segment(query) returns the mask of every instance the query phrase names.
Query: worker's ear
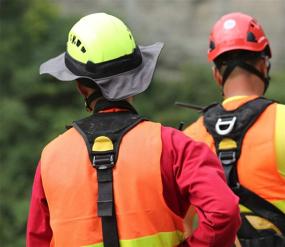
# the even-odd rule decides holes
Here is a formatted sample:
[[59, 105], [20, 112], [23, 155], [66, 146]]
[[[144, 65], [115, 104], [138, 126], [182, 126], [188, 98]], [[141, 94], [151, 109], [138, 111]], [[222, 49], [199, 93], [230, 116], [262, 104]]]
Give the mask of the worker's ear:
[[265, 59], [260, 59], [259, 63], [257, 65], [258, 68], [257, 69], [263, 73], [265, 77], [267, 77], [270, 69], [270, 62], [268, 57], [263, 58]]
[[220, 72], [214, 64], [212, 67], [212, 73], [213, 77], [216, 82], [218, 86], [222, 86], [223, 77], [222, 76]]
[[79, 93], [84, 96], [84, 98], [88, 97], [90, 94], [91, 89], [83, 85], [77, 81], [76, 82], [76, 86]]

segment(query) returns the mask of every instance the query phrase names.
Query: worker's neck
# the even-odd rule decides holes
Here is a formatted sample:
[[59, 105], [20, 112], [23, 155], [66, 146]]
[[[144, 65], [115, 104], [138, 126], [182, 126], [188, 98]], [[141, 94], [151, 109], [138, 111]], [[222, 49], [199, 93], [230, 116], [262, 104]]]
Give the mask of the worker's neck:
[[[104, 99], [104, 97], [101, 97], [97, 99], [92, 102], [91, 101], [90, 107], [92, 110], [93, 111], [96, 106], [97, 102], [100, 100]], [[133, 99], [133, 97], [127, 97], [129, 98], [125, 99], [127, 102], [132, 103]], [[106, 98], [105, 100], [107, 100]]]
[[224, 85], [223, 91], [225, 99], [236, 96], [251, 96], [255, 95], [259, 96], [263, 95], [264, 88], [264, 84], [262, 80], [261, 80], [255, 76], [251, 77], [240, 75], [241, 76], [236, 76], [232, 78], [229, 78]]

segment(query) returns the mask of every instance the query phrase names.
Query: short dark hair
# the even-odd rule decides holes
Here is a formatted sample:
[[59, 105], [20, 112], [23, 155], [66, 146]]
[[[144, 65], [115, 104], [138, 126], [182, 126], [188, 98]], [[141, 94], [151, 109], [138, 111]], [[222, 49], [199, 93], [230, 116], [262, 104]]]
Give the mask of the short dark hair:
[[232, 61], [241, 61], [254, 65], [263, 57], [264, 57], [264, 53], [262, 52], [257, 52], [242, 50], [234, 50], [236, 51], [232, 51], [226, 52], [217, 57], [214, 61], [215, 66], [220, 70], [223, 65], [228, 65], [226, 64]]

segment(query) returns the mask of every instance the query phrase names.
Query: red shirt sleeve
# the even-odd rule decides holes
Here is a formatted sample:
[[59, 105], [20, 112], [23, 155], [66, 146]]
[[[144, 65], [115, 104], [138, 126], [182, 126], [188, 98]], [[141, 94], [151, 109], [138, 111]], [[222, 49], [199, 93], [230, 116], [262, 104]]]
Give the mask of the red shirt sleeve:
[[43, 188], [40, 170], [40, 161], [39, 163], [35, 175], [31, 198], [29, 215], [28, 219], [26, 237], [26, 247], [49, 247], [52, 237], [52, 231], [50, 227], [49, 220], [49, 211], [45, 195]]
[[184, 217], [190, 205], [195, 206], [199, 219], [199, 225], [195, 232], [185, 240], [185, 242], [179, 246], [204, 247], [228, 247], [233, 246], [236, 233], [240, 225], [240, 218], [238, 204], [238, 197], [235, 196], [226, 183], [222, 167], [217, 158], [205, 144], [194, 141], [179, 131], [168, 127], [162, 127], [162, 144], [163, 149], [161, 159], [161, 169], [165, 201], [171, 210], [179, 216]]

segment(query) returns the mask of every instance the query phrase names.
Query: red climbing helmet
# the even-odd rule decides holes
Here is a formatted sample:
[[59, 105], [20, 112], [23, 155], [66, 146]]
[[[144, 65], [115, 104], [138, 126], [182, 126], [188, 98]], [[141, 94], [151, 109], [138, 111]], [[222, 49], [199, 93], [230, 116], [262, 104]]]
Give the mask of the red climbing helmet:
[[266, 56], [271, 57], [271, 52], [269, 42], [260, 24], [252, 17], [242, 13], [236, 12], [234, 13], [230, 13], [220, 18], [215, 24], [210, 34], [209, 41], [208, 60], [212, 61], [222, 54], [229, 51], [236, 50], [244, 50], [260, 52], [264, 51]]

